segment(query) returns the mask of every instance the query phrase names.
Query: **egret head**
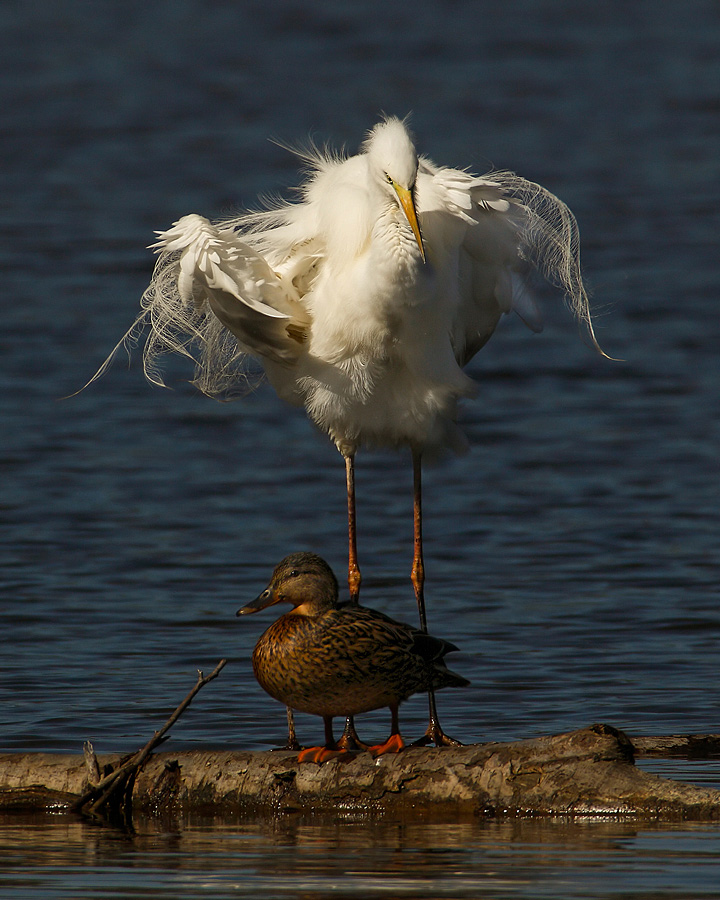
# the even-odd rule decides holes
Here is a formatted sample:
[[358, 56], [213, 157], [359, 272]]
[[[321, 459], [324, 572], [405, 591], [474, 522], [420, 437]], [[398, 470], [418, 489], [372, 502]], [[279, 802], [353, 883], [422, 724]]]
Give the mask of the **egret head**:
[[405, 122], [395, 117], [391, 117], [376, 125], [369, 134], [363, 146], [363, 150], [367, 156], [371, 173], [391, 192], [403, 211], [413, 232], [424, 261], [425, 257], [424, 245], [417, 218], [413, 194], [418, 168], [418, 158], [412, 139]]
[[369, 134], [363, 147], [373, 170], [385, 178], [389, 177], [396, 183], [410, 191], [414, 185], [418, 166], [417, 154], [411, 136], [405, 123], [394, 116], [376, 125]]

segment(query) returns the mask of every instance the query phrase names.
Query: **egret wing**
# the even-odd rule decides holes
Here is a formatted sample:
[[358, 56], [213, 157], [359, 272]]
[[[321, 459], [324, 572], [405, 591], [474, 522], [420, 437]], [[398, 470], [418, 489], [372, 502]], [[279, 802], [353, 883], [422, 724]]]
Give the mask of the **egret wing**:
[[491, 336], [501, 315], [513, 309], [515, 284], [514, 271], [519, 265], [517, 228], [511, 214], [511, 205], [501, 185], [488, 178], [482, 178], [460, 170], [438, 167], [423, 158], [418, 181], [420, 195], [423, 202], [421, 217], [429, 248], [436, 251], [436, 264], [440, 270], [445, 293], [454, 292], [451, 331], [455, 357], [463, 367]]
[[308, 314], [299, 302], [289, 294], [286, 286], [261, 255], [241, 240], [233, 229], [216, 227], [199, 214], [182, 217], [169, 231], [158, 233], [159, 239], [152, 248], [168, 253], [180, 254], [176, 264], [178, 293], [183, 304], [192, 305], [199, 311], [206, 303], [220, 322], [233, 333], [243, 347], [249, 352], [278, 362], [291, 363], [297, 359], [302, 349], [310, 322]]
[[[551, 284], [563, 292], [566, 301], [579, 321], [585, 326], [591, 344], [602, 354], [606, 355], [597, 342], [592, 323], [588, 296], [583, 281], [580, 263], [580, 247], [578, 226], [574, 215], [564, 202], [542, 186], [507, 171], [491, 172], [491, 179], [503, 192], [509, 204], [505, 217], [515, 233], [516, 259], [510, 270], [524, 276], [534, 268]], [[513, 307], [532, 330], [539, 330], [542, 323], [539, 312], [530, 292], [525, 288], [518, 290], [523, 284], [523, 279], [514, 277]], [[470, 240], [477, 240], [475, 234]]]
[[436, 205], [467, 225], [462, 235], [459, 265], [460, 279], [460, 305], [453, 336], [457, 357], [464, 365], [489, 337], [500, 314], [514, 310], [532, 331], [542, 331], [542, 315], [526, 281], [529, 274], [534, 268], [562, 292], [576, 316], [586, 326], [591, 343], [599, 350], [590, 317], [589, 302], [581, 274], [577, 223], [572, 213], [564, 203], [546, 189], [511, 172], [497, 171], [481, 178], [459, 170], [440, 168], [424, 158], [419, 171], [431, 177]]

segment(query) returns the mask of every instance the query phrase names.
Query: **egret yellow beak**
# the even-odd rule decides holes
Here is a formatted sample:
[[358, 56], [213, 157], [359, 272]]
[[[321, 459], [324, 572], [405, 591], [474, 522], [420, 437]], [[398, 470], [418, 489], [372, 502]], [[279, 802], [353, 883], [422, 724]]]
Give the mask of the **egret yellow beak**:
[[425, 251], [422, 236], [420, 230], [413, 198], [412, 192], [393, 181], [392, 184], [404, 212], [416, 239], [423, 261], [425, 261]]

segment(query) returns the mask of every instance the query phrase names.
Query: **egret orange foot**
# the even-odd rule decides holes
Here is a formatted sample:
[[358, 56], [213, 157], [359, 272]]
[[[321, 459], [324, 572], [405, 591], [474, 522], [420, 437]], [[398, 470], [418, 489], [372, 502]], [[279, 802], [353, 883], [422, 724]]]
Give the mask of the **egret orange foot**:
[[279, 747], [275, 747], [271, 750], [280, 752], [285, 751], [297, 751], [301, 750], [301, 744], [296, 740], [294, 741], [288, 740], [285, 745]]
[[412, 746], [425, 746], [433, 744], [437, 747], [462, 747], [463, 743], [445, 734], [441, 727], [436, 724], [430, 723], [424, 735], [420, 738], [413, 742]]
[[355, 729], [351, 718], [348, 718], [345, 729], [343, 734], [337, 742], [337, 745], [340, 749], [356, 753], [370, 749], [368, 745], [361, 741]]
[[405, 743], [399, 732], [390, 736], [386, 742], [382, 744], [369, 747], [369, 751], [373, 757], [378, 757], [387, 753], [398, 753], [404, 749]]

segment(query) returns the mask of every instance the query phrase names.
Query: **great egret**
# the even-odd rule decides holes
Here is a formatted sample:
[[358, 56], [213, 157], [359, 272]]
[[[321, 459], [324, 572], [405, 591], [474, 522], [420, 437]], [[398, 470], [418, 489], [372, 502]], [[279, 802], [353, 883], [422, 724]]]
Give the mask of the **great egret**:
[[[480, 178], [466, 171], [439, 166], [417, 153], [406, 122], [389, 116], [371, 129], [358, 155], [348, 157], [312, 146], [299, 153], [311, 172], [300, 188], [299, 202], [277, 202], [264, 210], [215, 224], [198, 215], [186, 215], [157, 237], [159, 258], [135, 326], [151, 325], [144, 352], [145, 372], [152, 381], [163, 384], [156, 365], [158, 355], [176, 350], [196, 360], [196, 385], [211, 396], [226, 393], [238, 382], [246, 354], [259, 360], [279, 397], [305, 409], [310, 419], [330, 436], [345, 460], [348, 498], [349, 554], [348, 579], [351, 599], [357, 601], [361, 582], [356, 540], [354, 459], [360, 445], [411, 448], [414, 478], [414, 553], [411, 573], [422, 629], [426, 631], [421, 499], [421, 458], [427, 450], [462, 447], [465, 441], [456, 424], [456, 402], [475, 393], [476, 386], [462, 369], [492, 335], [502, 314], [514, 309], [532, 330], [542, 330], [541, 317], [524, 279], [533, 268], [561, 290], [598, 350], [580, 270], [577, 222], [568, 207], [546, 189], [504, 170]], [[431, 692], [427, 740], [444, 742]]]

